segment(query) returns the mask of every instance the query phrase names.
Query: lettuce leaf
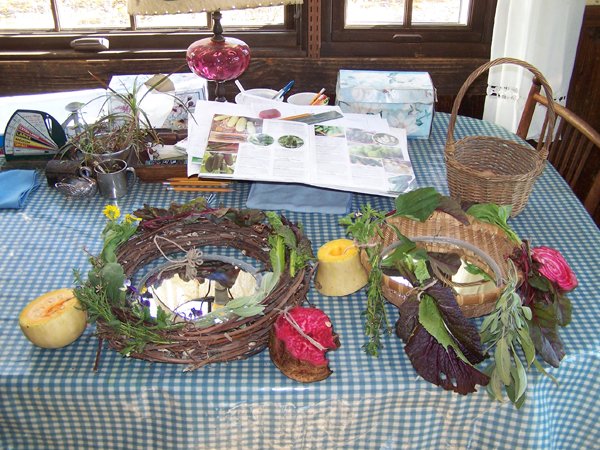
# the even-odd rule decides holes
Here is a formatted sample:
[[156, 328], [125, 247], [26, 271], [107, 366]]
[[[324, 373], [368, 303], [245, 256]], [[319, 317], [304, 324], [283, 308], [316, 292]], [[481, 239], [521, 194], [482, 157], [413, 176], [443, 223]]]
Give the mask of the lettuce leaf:
[[423, 222], [430, 217], [434, 210], [438, 207], [442, 196], [432, 187], [427, 187], [414, 190], [398, 196], [395, 201], [396, 212], [395, 212], [394, 216], [401, 216], [406, 217]]

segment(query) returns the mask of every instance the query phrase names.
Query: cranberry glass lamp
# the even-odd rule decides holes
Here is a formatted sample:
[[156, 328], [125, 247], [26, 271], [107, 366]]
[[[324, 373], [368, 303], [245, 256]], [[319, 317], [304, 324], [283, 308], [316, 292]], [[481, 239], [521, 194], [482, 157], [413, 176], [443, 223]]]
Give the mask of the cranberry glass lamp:
[[188, 65], [193, 72], [203, 78], [217, 83], [215, 99], [219, 101], [225, 101], [224, 90], [224, 83], [237, 78], [246, 70], [250, 62], [250, 49], [244, 42], [238, 39], [222, 36], [223, 30], [220, 22], [222, 10], [242, 9], [304, 3], [302, 0], [144, 0], [128, 0], [128, 14], [133, 15], [159, 15], [204, 12], [212, 12], [213, 24], [213, 37], [201, 39], [191, 44], [187, 50], [186, 58]]
[[217, 11], [212, 13], [214, 25], [212, 37], [199, 40], [191, 44], [187, 50], [186, 58], [188, 65], [192, 71], [201, 77], [217, 83], [215, 94], [215, 101], [225, 101], [225, 95], [224, 82], [236, 79], [246, 70], [250, 62], [250, 50], [247, 44], [240, 39], [222, 37], [221, 13]]

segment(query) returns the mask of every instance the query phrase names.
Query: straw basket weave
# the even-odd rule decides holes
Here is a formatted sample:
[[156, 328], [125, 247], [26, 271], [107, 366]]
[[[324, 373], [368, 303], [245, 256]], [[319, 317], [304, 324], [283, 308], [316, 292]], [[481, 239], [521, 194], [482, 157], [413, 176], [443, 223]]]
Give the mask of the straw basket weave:
[[[129, 357], [150, 361], [189, 365], [186, 370], [192, 370], [213, 363], [244, 359], [260, 352], [267, 347], [271, 327], [281, 312], [287, 308], [302, 304], [310, 285], [311, 269], [307, 265], [292, 277], [286, 267], [274, 288], [261, 303], [265, 307], [263, 314], [251, 317], [233, 319], [204, 328], [196, 328], [192, 322], [186, 322], [182, 328], [158, 332], [164, 342], [158, 343], [148, 343], [141, 352], [130, 352]], [[269, 270], [270, 264], [268, 238], [272, 230], [269, 225], [259, 224], [243, 226], [228, 220], [218, 222], [206, 216], [193, 221], [186, 220], [171, 222], [156, 230], [141, 232], [120, 246], [117, 257], [128, 277], [135, 273], [137, 269], [161, 256], [180, 252], [183, 246], [187, 249], [214, 246], [236, 248], [245, 255], [260, 262]], [[127, 345], [127, 338], [117, 333], [108, 322], [97, 320], [97, 336], [107, 341], [111, 348], [121, 352]], [[128, 309], [115, 307], [115, 315], [123, 322], [133, 323], [139, 320]], [[156, 235], [168, 238], [159, 250], [155, 242]], [[302, 236], [299, 230], [294, 230], [299, 240]]]
[[[548, 153], [548, 146], [551, 141], [555, 120], [552, 91], [546, 79], [535, 67], [521, 60], [510, 58], [500, 58], [487, 63], [475, 70], [467, 79], [459, 91], [454, 103], [449, 123], [445, 151], [445, 158], [450, 195], [461, 202], [484, 203], [492, 203], [512, 206], [511, 216], [515, 216], [524, 209], [536, 179], [543, 171]], [[539, 151], [527, 144], [488, 136], [470, 136], [454, 141], [454, 130], [461, 101], [473, 81], [490, 68], [506, 63], [518, 65], [531, 71], [543, 86], [550, 105], [546, 112], [548, 121], [547, 134], [544, 144]]]
[[[429, 251], [445, 253], [456, 253], [463, 259], [479, 267], [497, 280], [496, 288], [475, 294], [461, 295], [457, 293], [456, 298], [465, 317], [478, 317], [488, 314], [493, 310], [495, 302], [505, 287], [505, 281], [508, 270], [507, 258], [513, 253], [515, 247], [503, 230], [496, 226], [482, 222], [468, 215], [470, 225], [465, 225], [449, 214], [436, 210], [430, 218], [423, 222], [401, 217], [391, 217], [385, 220], [388, 226], [382, 228], [382, 237], [375, 238], [384, 248], [398, 240], [392, 227], [396, 227], [401, 233]], [[385, 298], [396, 306], [401, 306], [407, 298], [410, 288], [384, 275], [382, 288]], [[365, 251], [361, 255], [361, 262], [369, 270], [369, 261]], [[445, 238], [456, 243], [443, 242]], [[494, 265], [499, 273], [495, 274]]]

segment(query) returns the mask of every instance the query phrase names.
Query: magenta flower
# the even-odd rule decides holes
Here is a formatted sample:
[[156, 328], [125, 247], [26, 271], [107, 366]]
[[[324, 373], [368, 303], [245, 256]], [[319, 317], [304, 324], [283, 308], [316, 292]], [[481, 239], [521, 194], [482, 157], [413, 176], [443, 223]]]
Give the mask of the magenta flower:
[[558, 289], [564, 292], [570, 291], [578, 286], [577, 278], [560, 252], [552, 248], [541, 246], [532, 249], [531, 254], [533, 260], [539, 263], [539, 272], [548, 279], [555, 284]]

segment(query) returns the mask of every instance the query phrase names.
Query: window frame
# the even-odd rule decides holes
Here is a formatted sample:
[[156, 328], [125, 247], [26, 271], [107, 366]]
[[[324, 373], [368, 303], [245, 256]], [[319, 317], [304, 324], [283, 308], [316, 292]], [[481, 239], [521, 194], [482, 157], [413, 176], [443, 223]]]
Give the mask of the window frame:
[[484, 57], [489, 54], [495, 12], [497, 0], [473, 0], [470, 7], [468, 25], [410, 24], [344, 28], [345, 0], [325, 0], [322, 4], [322, 36], [321, 57], [349, 55], [367, 57], [391, 56], [422, 57]]

